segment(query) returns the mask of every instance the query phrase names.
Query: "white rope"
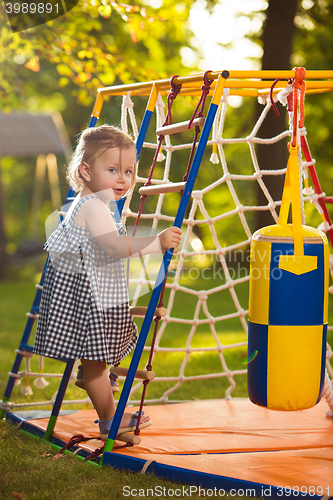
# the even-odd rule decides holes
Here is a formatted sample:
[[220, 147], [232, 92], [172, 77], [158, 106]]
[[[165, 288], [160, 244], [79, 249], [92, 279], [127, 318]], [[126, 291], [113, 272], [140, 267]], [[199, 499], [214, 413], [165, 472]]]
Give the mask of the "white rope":
[[128, 133], [127, 115], [129, 115], [134, 138], [137, 139], [138, 135], [138, 130], [137, 126], [134, 112], [133, 107], [134, 109], [134, 104], [132, 100], [131, 99], [131, 94], [132, 93], [128, 92], [127, 93], [123, 98], [121, 112], [121, 127], [124, 132]]
[[[157, 129], [161, 128], [164, 122], [166, 117], [165, 118], [164, 108], [165, 106], [162, 98], [159, 92], [156, 103], [156, 129]], [[162, 151], [161, 149], [156, 160], [159, 162], [165, 160], [165, 156]]]
[[[15, 403], [13, 402], [0, 402], [0, 409], [7, 411], [11, 411], [14, 409], [19, 409], [31, 407], [50, 406], [54, 405], [55, 397], [52, 400], [40, 402]], [[72, 405], [87, 404], [91, 404], [90, 398], [84, 398], [86, 399], [74, 400], [64, 400], [61, 405]]]
[[[27, 370], [23, 370], [16, 373], [9, 372], [8, 375], [9, 376], [16, 379], [22, 379], [26, 377], [38, 377], [38, 379], [41, 375], [37, 372], [32, 372]], [[46, 378], [62, 378], [64, 374], [58, 373], [43, 373], [43, 377]]]

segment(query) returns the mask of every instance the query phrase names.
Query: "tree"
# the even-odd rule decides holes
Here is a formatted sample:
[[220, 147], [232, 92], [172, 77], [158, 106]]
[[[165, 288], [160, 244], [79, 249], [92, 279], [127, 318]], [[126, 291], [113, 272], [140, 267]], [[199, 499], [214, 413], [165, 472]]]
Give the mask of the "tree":
[[53, 21], [13, 35], [8, 23], [2, 21], [0, 42], [1, 82], [0, 92], [3, 109], [12, 109], [26, 103], [26, 78], [29, 70], [38, 73], [43, 70], [43, 65], [48, 61], [56, 68], [58, 89], [63, 89], [72, 82], [76, 85], [73, 89], [79, 103], [87, 105], [94, 99], [96, 88], [117, 83], [124, 83], [162, 78], [182, 68], [180, 53], [180, 48], [188, 43], [190, 33], [186, 27], [185, 22], [188, 17], [191, 1], [185, 0], [180, 7], [174, 0], [164, 0], [163, 4], [158, 10], [146, 7], [145, 2], [140, 0], [135, 5], [119, 4], [114, 0], [91, 0], [80, 3], [65, 15]]
[[[286, 70], [290, 69], [293, 45], [292, 45], [295, 29], [294, 21], [298, 7], [298, 0], [269, 0], [261, 38], [263, 47], [262, 66], [262, 70]], [[258, 159], [261, 169], [267, 170], [284, 168], [287, 163], [287, 152], [286, 143], [281, 140], [276, 143], [271, 145], [262, 145], [258, 144], [257, 151]], [[286, 127], [285, 110], [282, 111], [279, 118], [276, 116], [272, 108], [268, 114], [258, 134], [263, 138], [275, 136], [284, 131]], [[281, 199], [283, 184], [283, 178], [280, 176], [267, 176], [264, 181], [268, 189], [274, 200]], [[273, 220], [269, 211], [258, 211], [257, 221], [256, 222], [257, 228], [272, 224]], [[267, 205], [267, 200], [259, 186], [257, 191], [258, 205]], [[262, 107], [258, 103], [255, 114], [256, 121]]]

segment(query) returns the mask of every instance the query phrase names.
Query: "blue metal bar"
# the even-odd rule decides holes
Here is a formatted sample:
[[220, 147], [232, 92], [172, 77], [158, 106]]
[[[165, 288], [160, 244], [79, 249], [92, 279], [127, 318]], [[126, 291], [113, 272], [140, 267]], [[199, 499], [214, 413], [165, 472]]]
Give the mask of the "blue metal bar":
[[56, 423], [66, 391], [75, 362], [75, 359], [68, 359], [64, 372], [51, 413], [46, 431], [45, 430], [44, 440], [50, 440], [52, 436]]
[[147, 109], [146, 109], [141, 125], [138, 135], [136, 143], [137, 155], [137, 160], [138, 160], [142, 150], [144, 140], [145, 140], [146, 135], [151, 119], [153, 112]]
[[88, 126], [88, 128], [95, 127], [98, 119], [98, 117], [92, 116], [91, 116]]
[[116, 222], [120, 222], [122, 211], [126, 201], [126, 197], [123, 197], [116, 202], [116, 208], [114, 212], [114, 215]]
[[[147, 311], [141, 329], [137, 344], [133, 354], [128, 372], [121, 394], [113, 421], [105, 447], [105, 452], [111, 451], [113, 447], [134, 379], [135, 375], [145, 344], [162, 289], [165, 276], [166, 276], [173, 253], [173, 249], [168, 249], [165, 253], [149, 303]], [[225, 71], [222, 77], [220, 75], [207, 115], [188, 178], [184, 190], [174, 223], [175, 226], [180, 228], [184, 217], [202, 159], [217, 110], [220, 99], [223, 91], [225, 80], [230, 75]]]

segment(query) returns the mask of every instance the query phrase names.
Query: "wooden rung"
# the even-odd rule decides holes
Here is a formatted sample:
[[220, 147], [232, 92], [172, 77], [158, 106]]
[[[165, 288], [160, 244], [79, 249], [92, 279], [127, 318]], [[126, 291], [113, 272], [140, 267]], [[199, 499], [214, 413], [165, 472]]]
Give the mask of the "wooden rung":
[[[148, 307], [138, 306], [131, 306], [130, 309], [131, 315], [137, 317], [144, 317], [146, 314]], [[157, 316], [164, 317], [167, 315], [167, 311], [165, 308], [161, 307], [160, 308], [156, 308], [155, 311], [154, 316]]]
[[128, 433], [122, 433], [124, 434], [117, 435], [116, 440], [121, 441], [126, 443], [130, 443], [134, 445], [136, 445], [140, 444], [141, 440], [141, 438], [137, 435], [132, 434]]
[[[148, 380], [150, 381], [154, 379], [156, 374], [152, 371], [144, 370], [137, 370], [135, 376], [135, 378], [144, 380]], [[112, 367], [111, 366], [110, 371], [111, 372], [118, 374], [118, 375], [126, 377], [128, 372], [128, 368], [122, 367]]]
[[39, 317], [39, 314], [34, 313], [36, 314], [34, 314], [29, 312], [25, 314], [27, 315], [26, 316], [30, 318], [37, 319], [38, 321]]
[[197, 126], [201, 127], [203, 126], [205, 122], [205, 118], [204, 117], [200, 117], [194, 119], [190, 127], [188, 127], [190, 121], [181, 122], [169, 125], [156, 129], [156, 134], [159, 135], [170, 135], [176, 133], [182, 132], [187, 130], [195, 128]]
[[165, 193], [178, 192], [184, 189], [186, 183], [184, 182], [174, 183], [168, 182], [170, 183], [154, 185], [146, 186], [142, 186], [139, 190], [140, 195], [144, 194], [150, 195], [153, 194], [161, 194]]

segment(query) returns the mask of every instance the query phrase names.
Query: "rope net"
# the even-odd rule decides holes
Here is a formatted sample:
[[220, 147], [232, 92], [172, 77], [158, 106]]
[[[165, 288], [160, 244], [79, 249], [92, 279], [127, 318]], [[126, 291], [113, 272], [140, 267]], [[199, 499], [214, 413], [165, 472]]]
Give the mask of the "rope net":
[[[164, 403], [198, 399], [245, 396], [246, 391], [247, 355], [247, 321], [250, 244], [252, 234], [256, 228], [256, 219], [259, 212], [270, 212], [272, 224], [277, 223], [281, 199], [274, 199], [264, 180], [274, 176], [282, 180], [286, 172], [286, 161], [281, 161], [281, 169], [263, 170], [259, 165], [256, 148], [258, 144], [271, 145], [283, 140], [286, 148], [292, 134], [293, 113], [289, 111], [289, 128], [274, 137], [260, 138], [260, 129], [272, 105], [269, 97], [261, 97], [262, 111], [251, 131], [242, 137], [234, 137], [235, 122], [228, 123], [229, 109], [233, 97], [229, 95], [229, 89], [225, 89], [212, 129], [182, 228], [183, 236], [179, 253], [173, 257], [161, 304], [167, 309], [167, 315], [159, 319], [156, 338], [152, 338], [152, 326], [139, 368], [145, 368], [148, 361], [156, 375], [146, 394], [145, 403]], [[132, 225], [137, 236], [155, 234], [172, 225], [179, 205], [181, 194], [178, 190], [140, 196], [139, 189], [144, 186], [171, 186], [182, 181], [189, 168], [188, 160], [197, 145], [192, 140], [201, 130], [185, 130], [181, 134], [165, 135], [161, 142], [151, 123], [141, 154], [137, 187], [127, 199], [122, 214], [130, 235]], [[128, 270], [131, 305], [147, 306], [162, 258], [155, 255], [148, 255], [140, 259], [131, 259]], [[301, 195], [303, 222], [317, 226], [328, 234], [333, 228], [324, 217], [321, 201], [326, 195], [311, 188], [308, 179], [308, 171], [315, 168], [315, 162], [308, 151], [304, 159], [299, 147], [299, 160], [302, 191]], [[133, 104], [139, 108], [138, 116], [142, 116], [142, 97], [132, 96], [129, 92], [123, 97], [121, 111], [121, 129], [138, 138], [138, 127]], [[62, 375], [54, 373], [43, 374], [43, 360], [38, 360], [38, 372], [30, 370], [30, 355], [26, 355], [26, 368], [17, 374], [8, 374], [18, 380], [26, 379], [22, 394], [30, 395], [29, 379], [35, 377], [36, 387], [46, 387], [48, 378]], [[156, 130], [166, 123], [171, 124], [167, 100], [159, 95], [156, 104]], [[332, 368], [333, 350], [327, 343], [327, 372], [325, 387], [328, 403], [333, 411]], [[178, 118], [191, 113], [194, 97], [180, 96], [175, 100], [172, 111]], [[147, 381], [133, 384], [129, 403], [138, 404]], [[53, 402], [53, 400], [40, 403], [6, 403], [8, 408], [47, 405]], [[286, 105], [292, 89], [287, 87], [274, 98]], [[297, 144], [307, 139], [304, 126], [298, 129]], [[77, 399], [74, 389], [74, 401], [64, 401], [65, 404], [89, 403], [89, 399]], [[257, 205], [258, 191], [262, 192], [265, 204]], [[155, 155], [157, 160], [153, 175], [149, 170]], [[121, 366], [128, 366], [130, 359], [125, 359]], [[331, 275], [333, 272], [333, 260], [331, 256]], [[141, 319], [136, 319], [140, 331]], [[332, 332], [333, 326], [329, 324], [328, 331]]]
[[[261, 98], [262, 112], [250, 133], [243, 137], [231, 137], [226, 118], [228, 112], [229, 90], [225, 89], [207, 146], [183, 226], [183, 237], [179, 253], [174, 257], [166, 286], [164, 305], [167, 309], [167, 316], [161, 319], [153, 350], [152, 363], [156, 377], [147, 390], [145, 403], [163, 403], [207, 397], [207, 388], [210, 397], [228, 397], [244, 395], [247, 367], [247, 309], [249, 270], [249, 247], [258, 211], [269, 211], [274, 225], [278, 220], [277, 210], [282, 199], [274, 200], [265, 183], [265, 176], [285, 176], [286, 162], [277, 170], [261, 170], [255, 150], [257, 144], [273, 144], [279, 141], [288, 142], [291, 136], [293, 113], [289, 113], [290, 128], [275, 137], [261, 139], [259, 131], [272, 105], [269, 98]], [[190, 156], [192, 142], [178, 143], [176, 135], [165, 135], [159, 155], [160, 162], [151, 181], [152, 186], [181, 181], [186, 168], [184, 151]], [[172, 224], [180, 199], [181, 193], [162, 193], [149, 196], [141, 215], [141, 222], [150, 226], [155, 233]], [[319, 201], [326, 193], [317, 193], [309, 187], [307, 171], [310, 166], [314, 167], [315, 161], [304, 161], [300, 147], [299, 160], [301, 176], [305, 174], [305, 187], [302, 191], [302, 215], [304, 224], [307, 211], [325, 233], [333, 228], [323, 218]], [[154, 285], [155, 256], [146, 256], [144, 269], [131, 261], [130, 285], [132, 304], [146, 304], [150, 296], [144, 297], [147, 287]], [[122, 100], [122, 128], [137, 137], [133, 101], [128, 93]], [[137, 219], [138, 193], [134, 192], [132, 199], [128, 199], [122, 217], [128, 226]], [[158, 130], [165, 119], [166, 105], [159, 95], [156, 107], [156, 120]], [[147, 183], [148, 176], [141, 175], [145, 168], [146, 155], [143, 150], [139, 168], [138, 187]], [[329, 376], [333, 378], [331, 345], [327, 344], [327, 369]], [[137, 404], [142, 381], [132, 387], [131, 401]], [[266, 203], [260, 206], [256, 204], [258, 186], [264, 195]], [[156, 151], [157, 143], [148, 141], [143, 144], [143, 149]], [[298, 132], [298, 142], [307, 135], [303, 126]], [[284, 90], [278, 98], [285, 103], [289, 90]], [[318, 210], [317, 218], [313, 214], [313, 204]], [[146, 344], [145, 351], [150, 352], [151, 346]], [[191, 139], [191, 131], [186, 131], [187, 136]], [[331, 273], [333, 264], [331, 257]]]

